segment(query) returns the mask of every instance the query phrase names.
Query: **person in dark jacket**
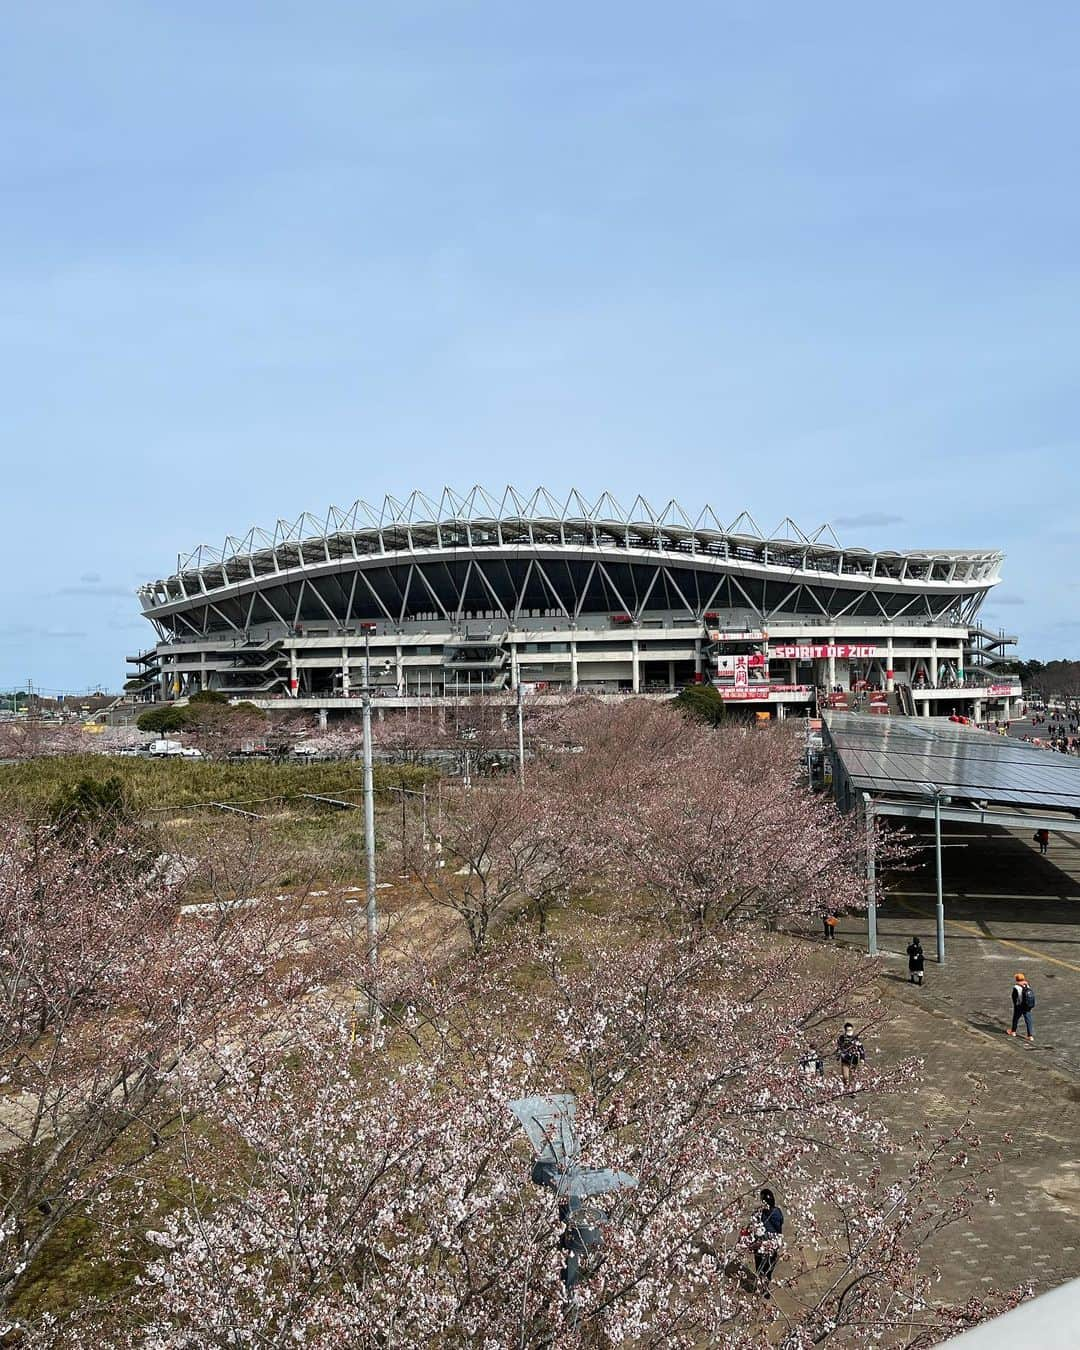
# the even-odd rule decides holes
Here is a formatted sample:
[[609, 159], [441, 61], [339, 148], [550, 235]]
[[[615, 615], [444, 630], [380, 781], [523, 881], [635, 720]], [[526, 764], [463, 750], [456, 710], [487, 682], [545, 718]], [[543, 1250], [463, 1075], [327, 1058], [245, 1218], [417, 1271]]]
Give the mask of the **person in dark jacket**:
[[848, 1090], [852, 1091], [858, 1068], [865, 1059], [865, 1050], [860, 1039], [856, 1036], [852, 1023], [845, 1023], [843, 1033], [838, 1037], [835, 1055], [840, 1065], [841, 1077]]
[[766, 1298], [771, 1297], [769, 1287], [783, 1243], [782, 1234], [784, 1217], [776, 1202], [774, 1193], [768, 1188], [760, 1190], [761, 1209], [756, 1222], [756, 1238], [754, 1250], [755, 1269], [759, 1289]]
[[909, 981], [921, 986], [923, 982], [924, 968], [924, 953], [920, 940], [917, 936], [913, 936], [907, 950], [909, 973]]
[[1014, 1036], [1021, 1016], [1026, 1026], [1027, 1040], [1034, 1041], [1032, 1015], [1035, 1004], [1035, 996], [1024, 974], [1017, 972], [1011, 993], [1013, 1009], [1011, 1030], [1007, 1030], [1006, 1034]]

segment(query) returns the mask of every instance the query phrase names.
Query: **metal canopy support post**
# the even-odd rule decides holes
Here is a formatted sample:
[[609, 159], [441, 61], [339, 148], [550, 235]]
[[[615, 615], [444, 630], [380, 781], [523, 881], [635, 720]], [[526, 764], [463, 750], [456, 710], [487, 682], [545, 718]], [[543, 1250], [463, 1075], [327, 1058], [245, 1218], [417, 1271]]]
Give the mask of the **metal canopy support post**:
[[868, 922], [868, 951], [870, 955], [876, 955], [878, 951], [877, 934], [876, 875], [875, 836], [875, 803], [868, 793], [863, 793], [864, 818], [865, 822], [866, 891]]
[[937, 959], [939, 964], [945, 964], [945, 945], [942, 858], [941, 816], [942, 796], [939, 790], [935, 795], [935, 853], [936, 875], [936, 925]]

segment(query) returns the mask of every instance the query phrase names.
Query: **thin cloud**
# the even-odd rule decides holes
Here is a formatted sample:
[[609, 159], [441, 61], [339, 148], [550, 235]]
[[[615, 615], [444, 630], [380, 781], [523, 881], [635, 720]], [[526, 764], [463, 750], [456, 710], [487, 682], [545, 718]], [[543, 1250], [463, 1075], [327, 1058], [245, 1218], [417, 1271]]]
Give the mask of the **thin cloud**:
[[134, 593], [132, 589], [120, 586], [96, 584], [82, 584], [62, 587], [55, 593], [59, 595], [105, 598], [123, 598], [130, 599]]
[[854, 515], [836, 517], [833, 523], [837, 526], [845, 528], [878, 527], [900, 524], [904, 523], [904, 517], [890, 513], [870, 511]]

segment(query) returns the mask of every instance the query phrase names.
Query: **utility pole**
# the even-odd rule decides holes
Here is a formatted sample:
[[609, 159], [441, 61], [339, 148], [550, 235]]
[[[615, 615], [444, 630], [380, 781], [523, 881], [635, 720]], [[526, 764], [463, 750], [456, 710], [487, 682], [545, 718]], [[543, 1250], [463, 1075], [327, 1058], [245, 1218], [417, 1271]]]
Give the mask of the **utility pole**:
[[365, 630], [364, 684], [362, 694], [363, 726], [363, 796], [366, 868], [366, 920], [367, 954], [371, 984], [370, 1008], [373, 1034], [378, 1014], [377, 984], [378, 952], [376, 894], [376, 874], [372, 739], [370, 659], [370, 632]]

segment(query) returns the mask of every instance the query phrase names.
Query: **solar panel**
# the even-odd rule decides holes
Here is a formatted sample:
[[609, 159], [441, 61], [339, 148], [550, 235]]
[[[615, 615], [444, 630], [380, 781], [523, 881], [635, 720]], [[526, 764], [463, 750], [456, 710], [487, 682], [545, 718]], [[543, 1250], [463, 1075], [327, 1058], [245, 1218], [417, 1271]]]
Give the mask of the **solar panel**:
[[954, 798], [1019, 806], [1046, 807], [1080, 811], [1080, 760], [1023, 742], [954, 723], [836, 712], [824, 715], [830, 740], [856, 790], [926, 800], [928, 786]]

